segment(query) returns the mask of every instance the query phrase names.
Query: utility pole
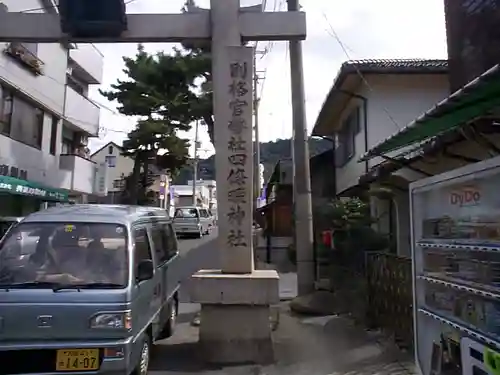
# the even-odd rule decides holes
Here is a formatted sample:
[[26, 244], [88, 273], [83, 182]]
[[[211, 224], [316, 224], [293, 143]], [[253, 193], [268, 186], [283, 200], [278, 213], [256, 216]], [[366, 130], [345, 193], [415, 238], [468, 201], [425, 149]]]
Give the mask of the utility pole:
[[[313, 248], [314, 244], [310, 173], [308, 139], [306, 120], [303, 70], [302, 47], [301, 41], [289, 40], [291, 83], [292, 107], [293, 115], [293, 138], [292, 142], [294, 173], [294, 207], [295, 229], [294, 240], [297, 259], [297, 278], [299, 295], [309, 294], [314, 291], [314, 253]], [[288, 0], [288, 12], [294, 12], [299, 10], [299, 0]]]
[[194, 151], [193, 172], [193, 191], [192, 189], [193, 197], [193, 205], [197, 207], [196, 189], [197, 185], [198, 171], [198, 154], [199, 140], [198, 142], [199, 136], [199, 120], [197, 120], [195, 126], [195, 132]]
[[255, 50], [254, 57], [253, 99], [254, 111], [254, 134], [255, 138], [254, 147], [254, 175], [255, 197], [255, 208], [258, 208], [259, 200], [261, 194], [260, 190], [261, 186], [260, 175], [260, 149], [259, 126], [259, 109], [260, 99], [258, 96], [258, 85], [260, 78], [258, 74], [257, 65], [257, 55], [259, 54], [263, 55], [267, 53], [267, 50], [261, 51]]

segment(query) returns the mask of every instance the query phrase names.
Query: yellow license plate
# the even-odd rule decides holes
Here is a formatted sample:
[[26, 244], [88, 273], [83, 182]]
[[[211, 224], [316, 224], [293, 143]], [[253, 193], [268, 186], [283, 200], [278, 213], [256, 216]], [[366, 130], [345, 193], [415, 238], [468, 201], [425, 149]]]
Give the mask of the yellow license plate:
[[90, 371], [99, 369], [99, 349], [64, 349], [60, 350], [57, 350], [56, 371]]

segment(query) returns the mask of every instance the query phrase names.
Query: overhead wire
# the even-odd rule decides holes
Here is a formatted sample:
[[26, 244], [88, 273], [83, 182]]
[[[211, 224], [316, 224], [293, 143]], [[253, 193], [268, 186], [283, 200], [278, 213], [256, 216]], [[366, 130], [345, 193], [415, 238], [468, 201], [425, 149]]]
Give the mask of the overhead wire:
[[[340, 37], [329, 20], [328, 17], [324, 11], [321, 11], [322, 15], [326, 22], [330, 31], [329, 35], [333, 37], [337, 42], [346, 56], [348, 60], [353, 60], [350, 55], [347, 49], [353, 50], [348, 48], [346, 44], [342, 41]], [[375, 92], [374, 88], [371, 85], [365, 77], [357, 65], [358, 64], [353, 64], [355, 70], [357, 74], [360, 78], [364, 84], [371, 92]], [[391, 122], [401, 131], [401, 127], [386, 107], [382, 107], [383, 110], [388, 117]]]

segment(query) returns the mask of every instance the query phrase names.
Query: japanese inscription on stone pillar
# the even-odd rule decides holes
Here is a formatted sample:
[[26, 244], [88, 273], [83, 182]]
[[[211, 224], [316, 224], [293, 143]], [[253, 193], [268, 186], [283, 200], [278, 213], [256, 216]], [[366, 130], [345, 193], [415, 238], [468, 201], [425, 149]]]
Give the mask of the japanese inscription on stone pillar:
[[227, 172], [227, 209], [225, 213], [227, 222], [226, 246], [235, 251], [247, 249], [251, 252], [252, 240], [253, 204], [252, 199], [253, 153], [252, 130], [252, 90], [253, 68], [253, 48], [247, 47], [228, 47], [230, 85], [227, 89], [229, 94], [228, 108], [230, 114], [227, 126], [228, 133], [227, 142], [228, 167]]

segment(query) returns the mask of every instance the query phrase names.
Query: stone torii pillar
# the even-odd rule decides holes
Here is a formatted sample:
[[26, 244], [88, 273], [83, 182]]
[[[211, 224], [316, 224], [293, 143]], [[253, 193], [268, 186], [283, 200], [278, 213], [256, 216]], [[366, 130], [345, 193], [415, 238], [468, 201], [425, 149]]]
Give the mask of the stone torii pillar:
[[279, 276], [275, 270], [255, 270], [253, 251], [253, 174], [253, 165], [252, 114], [253, 110], [252, 99], [254, 48], [242, 46], [242, 26], [239, 0], [211, 0], [212, 57], [213, 61], [216, 168], [219, 234], [218, 243], [222, 265], [222, 270], [201, 270], [192, 276], [191, 295], [193, 302], [201, 303], [200, 330], [199, 334], [200, 352], [206, 360], [219, 363], [266, 362], [273, 360], [273, 351], [270, 322], [270, 305], [279, 302]]
[[261, 7], [240, 8], [240, 0], [211, 0], [211, 11], [199, 9], [182, 14], [127, 14], [128, 29], [119, 37], [106, 37], [78, 39], [62, 33], [58, 15], [43, 13], [12, 13], [0, 12], [0, 42], [34, 42], [38, 43], [79, 42], [106, 43], [129, 42], [177, 42], [207, 40], [212, 40], [216, 165], [219, 234], [218, 245], [222, 262], [222, 270], [200, 270], [191, 278], [191, 297], [194, 302], [201, 303], [200, 352], [207, 361], [220, 363], [261, 362], [271, 361], [273, 355], [270, 322], [270, 305], [279, 301], [278, 275], [275, 271], [255, 270], [252, 239], [253, 209], [253, 172], [253, 160], [252, 120], [253, 48], [242, 46], [245, 41], [258, 41], [306, 39], [305, 14], [301, 12], [262, 12]]

